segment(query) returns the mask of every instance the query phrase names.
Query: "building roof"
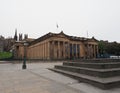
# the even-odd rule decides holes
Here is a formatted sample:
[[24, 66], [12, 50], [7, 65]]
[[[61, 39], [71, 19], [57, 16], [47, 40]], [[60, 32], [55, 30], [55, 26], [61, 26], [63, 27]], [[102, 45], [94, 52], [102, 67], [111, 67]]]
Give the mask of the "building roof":
[[71, 36], [67, 35], [64, 33], [63, 32], [62, 30], [60, 33], [54, 33], [50, 32], [42, 36], [37, 39], [36, 39], [29, 44], [32, 45], [44, 40], [45, 40], [51, 37], [54, 37], [62, 35], [69, 39], [70, 40], [75, 41], [79, 41], [84, 42], [89, 41], [93, 40], [92, 41], [95, 40], [93, 41], [97, 41], [94, 37], [90, 38], [79, 37], [75, 36]]

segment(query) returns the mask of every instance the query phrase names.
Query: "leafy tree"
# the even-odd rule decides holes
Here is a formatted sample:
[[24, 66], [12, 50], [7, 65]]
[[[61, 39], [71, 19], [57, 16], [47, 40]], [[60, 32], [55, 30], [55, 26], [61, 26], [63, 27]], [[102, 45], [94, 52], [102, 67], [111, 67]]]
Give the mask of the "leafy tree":
[[106, 52], [106, 50], [107, 46], [106, 48], [107, 45], [105, 41], [99, 41], [98, 45], [99, 51], [100, 56], [104, 55]]
[[116, 42], [112, 42], [112, 43], [105, 41], [99, 41], [98, 45], [99, 51], [100, 56], [108, 54], [111, 55], [120, 55], [120, 44]]
[[107, 51], [109, 54], [116, 55], [120, 55], [120, 44], [119, 44], [115, 42], [111, 43], [110, 42], [108, 46], [107, 47]]

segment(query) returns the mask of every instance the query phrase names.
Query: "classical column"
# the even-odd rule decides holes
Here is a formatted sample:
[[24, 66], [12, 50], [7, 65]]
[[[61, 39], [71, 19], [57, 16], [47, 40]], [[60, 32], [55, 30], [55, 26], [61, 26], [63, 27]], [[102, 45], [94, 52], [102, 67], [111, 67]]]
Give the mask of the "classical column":
[[71, 42], [70, 47], [70, 59], [72, 59], [73, 55], [73, 47]]
[[36, 48], [37, 46], [36, 52], [37, 50], [37, 60], [39, 57], [39, 46], [37, 44]]
[[91, 58], [94, 58], [94, 45], [91, 45], [91, 52], [90, 55], [91, 53]]
[[33, 48], [31, 46], [31, 55], [30, 57], [32, 60], [33, 56]]
[[42, 59], [44, 59], [44, 44], [42, 42]]
[[65, 42], [63, 42], [63, 58], [64, 60], [66, 56], [65, 49]]
[[33, 52], [32, 51], [32, 47], [30, 47], [30, 58], [32, 58]]
[[41, 58], [41, 43], [40, 45], [40, 60]]
[[57, 45], [57, 41], [55, 41], [54, 46], [54, 58], [57, 59], [57, 50], [58, 50], [56, 46], [57, 46], [56, 43]]
[[91, 58], [92, 52], [92, 47], [91, 49], [92, 45], [90, 43], [89, 45], [89, 58]]
[[47, 41], [45, 44], [45, 59], [47, 59]]
[[91, 45], [91, 51], [92, 49], [91, 53], [91, 55], [92, 53], [91, 58], [94, 58], [94, 45]]
[[78, 55], [77, 44], [75, 45], [76, 47], [76, 58], [78, 58]]
[[60, 41], [58, 41], [58, 58], [59, 60], [61, 56], [60, 49]]
[[53, 60], [54, 58], [54, 51], [55, 53], [54, 48], [54, 41], [52, 41], [51, 52], [51, 56]]
[[44, 60], [45, 58], [45, 41], [43, 45], [44, 45]]
[[43, 59], [43, 46], [41, 42], [41, 59]]
[[96, 55], [97, 57], [99, 53], [98, 46], [99, 45], [96, 45]]
[[93, 58], [95, 58], [95, 45], [93, 45]]
[[35, 45], [34, 49], [35, 48], [34, 54], [35, 60], [37, 57], [37, 52], [36, 54], [37, 49]]
[[32, 46], [32, 60], [34, 57], [34, 48]]
[[47, 43], [45, 41], [45, 60], [47, 57]]
[[74, 44], [72, 44], [72, 58], [74, 58], [74, 51], [75, 53], [74, 48]]
[[49, 50], [50, 54], [49, 55], [51, 60], [52, 58], [52, 41], [50, 41], [49, 44]]
[[94, 44], [94, 58], [96, 58], [96, 49]]
[[38, 57], [38, 46], [36, 46], [36, 54], [37, 52], [36, 57], [37, 59]]
[[75, 58], [76, 56], [76, 44], [72, 44], [72, 58]]
[[68, 58], [70, 58], [70, 43], [68, 43], [68, 51], [67, 49], [68, 53]]
[[46, 41], [45, 43], [45, 60], [46, 58]]
[[69, 52], [70, 54], [69, 44], [70, 43], [66, 42], [65, 50], [66, 54], [65, 53], [66, 58], [70, 58], [69, 55], [70, 55]]
[[88, 54], [90, 54], [89, 43], [87, 46], [87, 57], [88, 59], [90, 55]]
[[43, 50], [44, 55], [43, 53], [43, 59], [45, 59], [45, 41], [43, 44], [43, 48], [44, 52]]
[[90, 50], [89, 55], [91, 59], [93, 53], [92, 52], [92, 45], [90, 43], [89, 48], [89, 52]]
[[69, 46], [70, 52], [70, 60], [72, 57], [72, 51], [73, 53], [72, 48], [72, 44], [70, 42]]
[[46, 41], [44, 44], [44, 59], [46, 59]]
[[41, 53], [40, 48], [40, 43], [39, 46], [39, 60], [40, 58], [40, 51]]
[[78, 56], [80, 59], [81, 55], [81, 46], [82, 45], [78, 44], [78, 48], [79, 54]]
[[34, 50], [35, 50], [33, 46], [32, 49], [33, 55], [32, 56], [34, 60]]
[[48, 49], [47, 54], [47, 59], [50, 59], [50, 42], [48, 40], [47, 47], [47, 51]]

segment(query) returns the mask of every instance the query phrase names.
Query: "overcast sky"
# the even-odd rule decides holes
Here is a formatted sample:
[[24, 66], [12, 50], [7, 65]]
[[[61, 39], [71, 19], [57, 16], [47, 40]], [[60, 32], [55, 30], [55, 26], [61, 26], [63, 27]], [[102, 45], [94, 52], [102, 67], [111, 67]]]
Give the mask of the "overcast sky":
[[[87, 37], [87, 31], [88, 33], [88, 37], [90, 37], [94, 36], [96, 39], [101, 40], [117, 41], [120, 42], [120, 0], [0, 0], [0, 35], [2, 35], [5, 37], [13, 36], [15, 32], [15, 28], [17, 28], [18, 32], [18, 33], [22, 33], [27, 34], [31, 38], [37, 38], [49, 32], [58, 33], [59, 33], [62, 29], [65, 34], [82, 37]], [[58, 24], [59, 28], [60, 29], [57, 29], [56, 24]]]

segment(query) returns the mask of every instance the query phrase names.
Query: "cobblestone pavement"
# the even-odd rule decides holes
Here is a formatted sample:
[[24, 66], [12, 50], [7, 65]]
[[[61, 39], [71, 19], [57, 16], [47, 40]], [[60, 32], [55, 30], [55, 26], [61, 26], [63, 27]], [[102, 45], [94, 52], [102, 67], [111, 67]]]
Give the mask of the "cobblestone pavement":
[[67, 86], [73, 83], [77, 83], [77, 81], [75, 80], [56, 73], [49, 70], [46, 68], [50, 68], [54, 67], [55, 64], [63, 64], [59, 62], [55, 63], [31, 63], [27, 64], [27, 68], [26, 70], [22, 70], [22, 64], [11, 64], [13, 63], [0, 64], [0, 93], [83, 93], [73, 88], [69, 86]]

